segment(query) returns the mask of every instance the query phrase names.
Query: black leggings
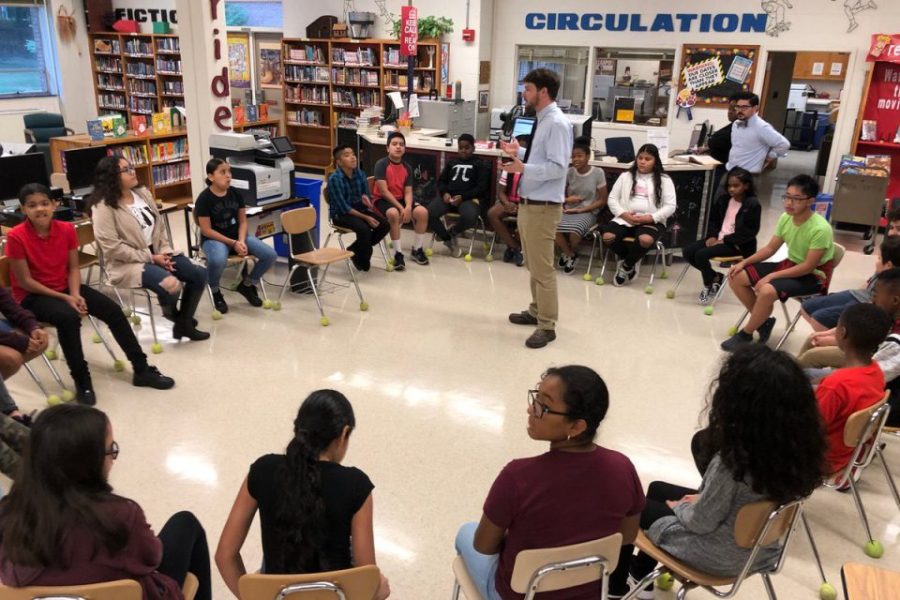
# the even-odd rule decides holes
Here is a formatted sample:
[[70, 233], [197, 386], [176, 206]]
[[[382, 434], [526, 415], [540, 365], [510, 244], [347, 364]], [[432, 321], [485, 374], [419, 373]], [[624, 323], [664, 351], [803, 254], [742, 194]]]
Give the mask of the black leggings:
[[741, 256], [741, 252], [735, 247], [730, 244], [720, 242], [707, 248], [705, 239], [700, 239], [683, 248], [682, 252], [685, 260], [692, 266], [699, 270], [702, 275], [704, 287], [710, 287], [716, 277], [716, 273], [712, 268], [709, 260], [715, 257]]
[[[654, 481], [650, 485], [646, 496], [647, 500], [645, 508], [641, 513], [640, 522], [640, 528], [645, 531], [651, 527], [653, 523], [661, 518], [674, 515], [672, 509], [667, 506], [666, 501], [671, 500], [679, 500], [686, 495], [697, 493], [696, 490], [664, 482]], [[641, 552], [634, 556], [634, 545], [623, 545], [618, 565], [610, 576], [611, 586], [616, 589], [622, 589], [627, 583], [629, 573], [638, 581], [652, 571], [656, 565], [655, 559]]]
[[[631, 269], [653, 248], [655, 243], [665, 230], [665, 226], [657, 223], [635, 226], [628, 226], [612, 221], [603, 228], [604, 233], [612, 233], [616, 238], [607, 244], [619, 258], [624, 261], [625, 269]], [[646, 248], [641, 245], [639, 239], [640, 235], [647, 235], [653, 238], [653, 244]], [[633, 237], [635, 241], [627, 243], [622, 240], [626, 237]]]
[[191, 512], [181, 511], [171, 516], [158, 534], [163, 546], [163, 558], [158, 568], [159, 572], [172, 578], [179, 586], [183, 586], [187, 573], [192, 573], [197, 577], [199, 584], [196, 600], [211, 600], [211, 577], [209, 551], [205, 533], [201, 524]]

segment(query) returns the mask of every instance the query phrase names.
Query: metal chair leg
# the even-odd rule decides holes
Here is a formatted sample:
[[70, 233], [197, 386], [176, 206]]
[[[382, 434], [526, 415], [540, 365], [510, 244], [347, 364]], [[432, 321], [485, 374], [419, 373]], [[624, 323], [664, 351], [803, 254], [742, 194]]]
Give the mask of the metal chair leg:
[[591, 251], [589, 256], [589, 260], [584, 278], [586, 281], [590, 281], [592, 279], [591, 272], [595, 255], [598, 238], [598, 232], [596, 231], [592, 233], [592, 240]]
[[42, 358], [44, 362], [47, 366], [50, 371], [52, 376], [62, 389], [66, 390], [67, 388], [60, 375], [57, 369], [53, 365], [51, 361], [45, 356], [47, 355], [41, 354]]
[[452, 590], [451, 600], [459, 600], [461, 589], [459, 584], [458, 581], [454, 580], [453, 591]]
[[802, 525], [805, 531], [813, 553], [816, 564], [822, 580], [823, 584], [827, 584], [827, 580], [816, 544], [807, 520], [802, 510], [800, 516]]
[[883, 442], [877, 441], [875, 451], [880, 459], [883, 470], [894, 499], [894, 500], [900, 510], [900, 494], [898, 494], [898, 489], [890, 472], [883, 454], [883, 449], [885, 445]]
[[150, 320], [152, 337], [153, 337], [153, 349], [156, 354], [157, 348], [161, 353], [161, 348], [159, 345], [157, 332], [153, 308], [153, 301], [150, 293], [145, 290], [147, 299], [148, 315]]
[[610, 247], [603, 242], [601, 237], [600, 246], [601, 253], [600, 251], [601, 270], [599, 275], [596, 281], [599, 284], [603, 284], [605, 281], [604, 276], [606, 271], [608, 259], [608, 255], [610, 251]]
[[864, 527], [867, 537], [867, 542], [874, 541], [874, 540], [861, 498], [852, 474], [847, 479], [850, 486], [855, 505]]
[[111, 347], [103, 335], [98, 324], [93, 316], [88, 315], [89, 320], [97, 336], [113, 360], [115, 365], [118, 365], [119, 361]]
[[777, 596], [770, 577], [768, 573], [762, 572], [761, 574], [767, 593], [769, 600], [777, 600]]
[[289, 270], [281, 287], [281, 290], [276, 301], [276, 306], [280, 306], [283, 297], [285, 292], [290, 284], [290, 279], [296, 270], [299, 266], [298, 264], [294, 264]]
[[29, 374], [44, 396], [45, 398], [49, 398], [50, 395], [44, 385], [42, 381], [33, 368], [27, 361], [23, 365]]
[[318, 293], [316, 284], [312, 275], [311, 270], [307, 267], [307, 278], [311, 286], [319, 311], [321, 316], [319, 321], [324, 325], [328, 325], [327, 318], [324, 312], [324, 310]]
[[787, 312], [787, 308], [782, 305], [785, 313], [786, 319], [789, 319], [788, 326], [782, 335], [775, 347], [776, 350], [780, 350], [783, 345], [790, 334], [794, 329], [801, 315], [799, 309], [793, 318], [790, 318]]
[[689, 270], [691, 265], [688, 263], [686, 263], [682, 271], [676, 281], [674, 286], [667, 292], [667, 297], [671, 299], [675, 297], [676, 292]]
[[355, 274], [348, 259], [346, 262], [350, 276], [355, 287], [357, 293], [360, 300], [360, 310], [364, 311], [368, 309], [368, 305], [363, 296], [360, 288]]

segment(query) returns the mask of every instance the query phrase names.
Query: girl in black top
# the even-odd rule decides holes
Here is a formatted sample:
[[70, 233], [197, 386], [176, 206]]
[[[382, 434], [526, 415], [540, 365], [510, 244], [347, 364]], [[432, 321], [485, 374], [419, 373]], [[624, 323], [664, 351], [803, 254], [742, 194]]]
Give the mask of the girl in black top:
[[[216, 563], [226, 584], [237, 597], [239, 578], [246, 573], [240, 551], [256, 512], [259, 510], [264, 559], [264, 571], [268, 574], [311, 573], [375, 564], [372, 483], [360, 469], [340, 465], [346, 454], [355, 421], [352, 407], [344, 395], [334, 390], [318, 390], [309, 395], [300, 408], [294, 423], [294, 435], [284, 455], [268, 454], [254, 462], [239, 492], [221, 535], [216, 554]], [[382, 576], [381, 585], [373, 600], [383, 600], [391, 594], [387, 579]]]
[[699, 296], [699, 304], [707, 304], [716, 297], [724, 279], [723, 275], [714, 271], [710, 264], [710, 259], [717, 257], [739, 256], [748, 257], [753, 255], [757, 248], [757, 236], [760, 228], [761, 206], [756, 197], [756, 191], [751, 173], [739, 166], [728, 171], [725, 188], [727, 193], [720, 194], [711, 206], [706, 235], [683, 249], [683, 257], [692, 266], [701, 271], [704, 284]]

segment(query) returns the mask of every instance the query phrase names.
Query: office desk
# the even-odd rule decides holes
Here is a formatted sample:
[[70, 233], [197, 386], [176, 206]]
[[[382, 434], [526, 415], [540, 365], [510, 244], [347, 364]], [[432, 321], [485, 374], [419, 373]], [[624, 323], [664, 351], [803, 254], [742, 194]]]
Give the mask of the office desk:
[[843, 564], [841, 573], [846, 600], [900, 600], [900, 572], [892, 571], [852, 562]]

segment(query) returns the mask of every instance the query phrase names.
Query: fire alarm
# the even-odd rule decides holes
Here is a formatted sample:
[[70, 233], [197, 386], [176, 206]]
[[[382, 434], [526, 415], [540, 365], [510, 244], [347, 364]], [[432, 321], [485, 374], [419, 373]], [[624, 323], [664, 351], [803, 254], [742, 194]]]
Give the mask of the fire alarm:
[[462, 30], [462, 37], [464, 41], [469, 42], [473, 42], [475, 39], [475, 30], [473, 29], [467, 28]]

